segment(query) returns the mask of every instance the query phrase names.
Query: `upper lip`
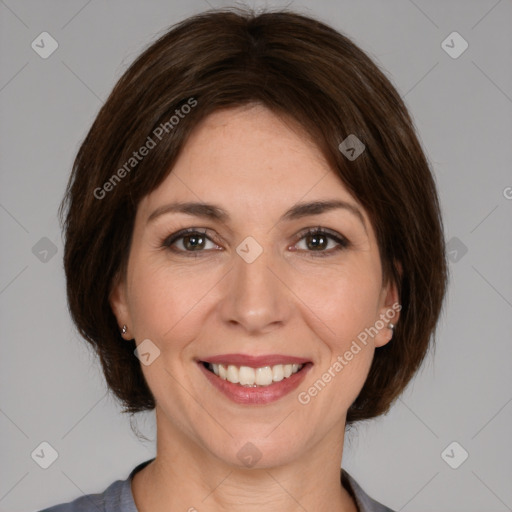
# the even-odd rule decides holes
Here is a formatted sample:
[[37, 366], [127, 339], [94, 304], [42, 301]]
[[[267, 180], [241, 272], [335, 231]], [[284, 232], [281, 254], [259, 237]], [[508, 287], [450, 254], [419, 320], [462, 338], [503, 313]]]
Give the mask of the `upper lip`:
[[256, 356], [241, 354], [223, 354], [221, 355], [212, 356], [201, 360], [203, 362], [228, 365], [231, 364], [237, 366], [245, 366], [255, 368], [278, 365], [281, 364], [305, 364], [311, 362], [311, 361], [305, 358], [286, 355], [276, 354]]

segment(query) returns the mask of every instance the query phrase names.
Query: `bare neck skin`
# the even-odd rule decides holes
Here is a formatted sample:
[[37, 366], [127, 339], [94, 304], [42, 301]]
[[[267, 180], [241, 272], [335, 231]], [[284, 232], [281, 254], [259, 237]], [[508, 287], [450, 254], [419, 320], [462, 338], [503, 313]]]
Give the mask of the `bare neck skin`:
[[342, 512], [357, 512], [357, 507], [352, 498], [340, 483], [340, 465], [343, 443], [343, 429], [338, 425], [299, 459], [277, 467], [253, 469], [228, 465], [192, 442], [178, 430], [173, 428], [157, 407], [157, 416], [167, 426], [157, 431], [157, 455], [154, 461], [134, 475], [131, 486], [135, 503], [139, 512], [167, 512], [171, 510], [225, 512], [237, 511], [258, 512], [262, 510], [285, 512], [328, 510], [336, 510]]

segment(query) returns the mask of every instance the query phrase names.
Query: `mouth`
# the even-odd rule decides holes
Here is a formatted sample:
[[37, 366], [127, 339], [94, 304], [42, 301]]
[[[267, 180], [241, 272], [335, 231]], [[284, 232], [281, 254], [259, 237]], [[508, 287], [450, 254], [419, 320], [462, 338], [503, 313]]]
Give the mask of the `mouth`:
[[254, 368], [249, 366], [239, 366], [232, 364], [220, 364], [201, 361], [201, 363], [206, 369], [220, 378], [233, 384], [243, 387], [267, 387], [273, 384], [287, 379], [301, 371], [307, 363], [303, 364], [292, 363], [258, 367]]
[[280, 357], [277, 364], [267, 364], [263, 365], [255, 360], [249, 362], [246, 357], [243, 363], [234, 364], [233, 357], [229, 361], [219, 362], [213, 362], [212, 359], [220, 360], [216, 357], [206, 361], [197, 361], [199, 367], [209, 382], [231, 400], [236, 403], [245, 405], [256, 404], [265, 404], [276, 401], [297, 388], [313, 365], [311, 361], [294, 362], [300, 360], [290, 357], [285, 363]]

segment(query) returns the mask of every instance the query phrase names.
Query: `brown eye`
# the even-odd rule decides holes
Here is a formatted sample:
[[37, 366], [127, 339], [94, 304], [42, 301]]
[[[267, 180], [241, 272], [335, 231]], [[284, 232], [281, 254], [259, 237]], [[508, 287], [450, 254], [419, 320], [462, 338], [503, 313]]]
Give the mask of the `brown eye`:
[[207, 233], [201, 231], [196, 228], [187, 228], [189, 229], [182, 230], [169, 236], [164, 240], [162, 242], [162, 246], [176, 253], [197, 253], [206, 252], [210, 249], [219, 249], [219, 246], [212, 241], [210, 237], [205, 234]]
[[310, 234], [303, 238], [306, 240], [306, 246], [311, 250], [319, 250], [327, 248], [329, 242], [328, 237], [321, 233], [316, 234]]
[[203, 249], [205, 245], [206, 241], [206, 237], [201, 234], [192, 234], [181, 237], [183, 246], [187, 250], [191, 250], [193, 251]]
[[[334, 232], [330, 232], [323, 228], [313, 228], [301, 233], [301, 237], [297, 246], [302, 251], [309, 253], [318, 253], [313, 256], [328, 256], [346, 248], [350, 245], [349, 241], [344, 237]], [[302, 247], [298, 246], [303, 243]]]

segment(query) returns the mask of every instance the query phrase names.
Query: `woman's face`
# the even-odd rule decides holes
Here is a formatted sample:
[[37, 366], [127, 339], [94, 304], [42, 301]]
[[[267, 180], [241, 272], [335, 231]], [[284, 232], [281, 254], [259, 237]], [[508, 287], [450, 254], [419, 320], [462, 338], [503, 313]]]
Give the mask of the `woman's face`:
[[[399, 315], [391, 306], [397, 302], [395, 287], [383, 287], [379, 251], [369, 218], [328, 165], [315, 146], [263, 106], [216, 111], [196, 128], [167, 179], [138, 205], [126, 280], [115, 287], [110, 300], [120, 325], [127, 324], [128, 334], [140, 347], [142, 370], [156, 401], [159, 436], [167, 434], [183, 441], [205, 459], [211, 456], [232, 465], [255, 464], [258, 468], [284, 464], [306, 456], [319, 442], [336, 443], [343, 439], [346, 412], [362, 388], [376, 347], [387, 343], [391, 337], [388, 321], [395, 323]], [[248, 383], [255, 377], [261, 385], [249, 387], [227, 381], [222, 368], [218, 377], [202, 363], [223, 363], [228, 379]], [[213, 206], [179, 211], [176, 203], [199, 203]], [[342, 206], [301, 208], [308, 203], [337, 202]], [[305, 365], [287, 378], [287, 362]], [[172, 235], [183, 229], [195, 230], [172, 239]], [[325, 233], [314, 233], [320, 227]]]

